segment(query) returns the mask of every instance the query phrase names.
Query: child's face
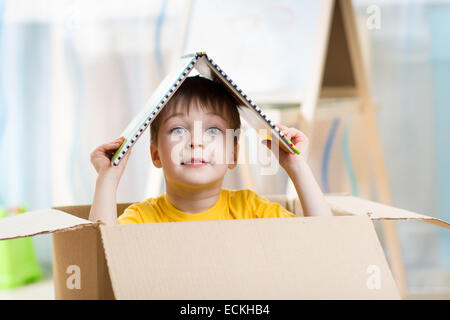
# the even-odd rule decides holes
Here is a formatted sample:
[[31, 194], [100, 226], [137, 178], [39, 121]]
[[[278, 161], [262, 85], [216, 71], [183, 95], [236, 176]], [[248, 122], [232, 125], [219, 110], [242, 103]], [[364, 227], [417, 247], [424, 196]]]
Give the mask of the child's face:
[[218, 115], [194, 106], [189, 109], [189, 114], [177, 112], [167, 117], [161, 122], [158, 133], [157, 146], [151, 144], [152, 161], [156, 167], [163, 168], [166, 182], [176, 184], [184, 187], [221, 185], [223, 179], [227, 169], [232, 169], [236, 166], [238, 147], [234, 143], [234, 131], [230, 129], [228, 121]]

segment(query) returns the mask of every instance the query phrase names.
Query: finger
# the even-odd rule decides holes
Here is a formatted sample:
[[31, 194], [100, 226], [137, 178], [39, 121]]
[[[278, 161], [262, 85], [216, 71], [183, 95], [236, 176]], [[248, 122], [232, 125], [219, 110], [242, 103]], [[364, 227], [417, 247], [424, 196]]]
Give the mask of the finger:
[[122, 143], [125, 138], [123, 137], [119, 137], [121, 138], [118, 138], [107, 143], [104, 144], [106, 145], [114, 144], [118, 143]]
[[292, 140], [295, 135], [295, 131], [290, 128], [285, 128], [287, 129], [283, 129], [283, 132], [286, 138], [292, 141]]
[[103, 151], [114, 150], [118, 149], [122, 143], [122, 141], [121, 140], [118, 140], [104, 144], [99, 147], [98, 148], [99, 151]]
[[106, 152], [105, 150], [105, 154], [109, 156], [110, 157], [112, 157], [116, 152], [116, 150], [107, 150]]
[[280, 130], [284, 131], [288, 129], [289, 128], [285, 126], [280, 124], [277, 124], [277, 126]]
[[109, 142], [102, 145], [99, 147], [108, 147], [118, 145], [119, 145], [123, 142], [120, 140], [114, 140], [116, 141]]
[[294, 133], [292, 137], [292, 141], [295, 143], [300, 142], [308, 142], [308, 137], [302, 132], [296, 129], [294, 129]]
[[307, 139], [306, 135], [299, 130], [295, 128], [290, 128], [284, 127], [286, 128], [284, 131], [285, 134], [288, 139], [295, 144], [299, 142], [306, 141]]
[[288, 134], [289, 140], [290, 140], [294, 143], [301, 141], [302, 141], [302, 137], [299, 132], [298, 130], [291, 128], [288, 130], [287, 136]]
[[122, 137], [120, 138], [118, 138], [114, 140], [108, 142], [102, 145], [108, 145], [112, 144], [119, 143], [123, 142], [124, 138]]
[[290, 130], [291, 129], [286, 126], [279, 124], [277, 125], [281, 132], [285, 135], [286, 135], [289, 140], [291, 140], [292, 133], [291, 135]]

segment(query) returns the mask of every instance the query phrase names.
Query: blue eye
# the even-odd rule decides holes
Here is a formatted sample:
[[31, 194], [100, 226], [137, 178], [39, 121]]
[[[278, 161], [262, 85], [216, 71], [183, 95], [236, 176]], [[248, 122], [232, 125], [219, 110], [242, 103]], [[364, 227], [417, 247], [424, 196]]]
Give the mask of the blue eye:
[[215, 135], [221, 134], [222, 130], [216, 127], [210, 127], [212, 128], [208, 128], [206, 131], [208, 134]]
[[179, 135], [183, 134], [186, 130], [184, 128], [180, 127], [174, 127], [176, 128], [171, 129], [170, 133], [173, 133]]

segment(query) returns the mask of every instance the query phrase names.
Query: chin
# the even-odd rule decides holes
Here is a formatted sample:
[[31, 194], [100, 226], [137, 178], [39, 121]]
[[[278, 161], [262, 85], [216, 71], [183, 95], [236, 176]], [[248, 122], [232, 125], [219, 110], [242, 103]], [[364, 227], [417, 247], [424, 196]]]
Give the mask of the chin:
[[183, 179], [183, 183], [194, 186], [197, 186], [208, 185], [214, 182], [216, 180], [212, 179], [207, 179], [203, 177], [188, 177]]
[[203, 173], [199, 172], [197, 173], [183, 173], [183, 174], [179, 176], [180, 181], [187, 185], [196, 186], [207, 186], [213, 184], [221, 179], [221, 176], [211, 175], [211, 172], [207, 173]]

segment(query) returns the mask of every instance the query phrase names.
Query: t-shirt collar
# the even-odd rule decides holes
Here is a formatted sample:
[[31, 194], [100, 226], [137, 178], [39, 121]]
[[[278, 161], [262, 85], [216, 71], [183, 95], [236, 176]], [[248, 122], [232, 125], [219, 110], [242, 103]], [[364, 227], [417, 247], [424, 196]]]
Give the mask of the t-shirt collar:
[[162, 203], [163, 205], [163, 209], [167, 215], [178, 221], [189, 221], [208, 220], [208, 217], [215, 216], [221, 211], [226, 210], [226, 205], [225, 207], [226, 202], [224, 198], [225, 196], [225, 190], [221, 189], [219, 197], [215, 204], [210, 208], [202, 212], [196, 213], [186, 213], [178, 209], [169, 202], [166, 191], [163, 195], [163, 199]]

